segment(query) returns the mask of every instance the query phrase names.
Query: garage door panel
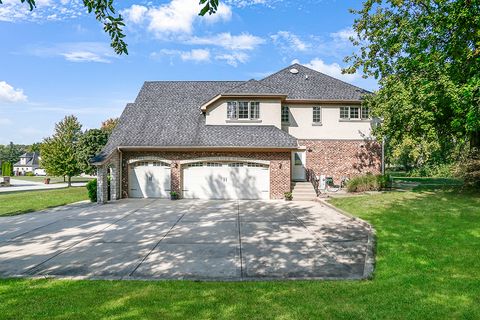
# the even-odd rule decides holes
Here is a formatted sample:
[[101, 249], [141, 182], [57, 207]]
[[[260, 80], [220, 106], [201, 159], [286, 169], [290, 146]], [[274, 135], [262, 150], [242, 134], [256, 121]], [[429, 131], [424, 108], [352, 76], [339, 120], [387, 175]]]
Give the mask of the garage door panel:
[[187, 198], [212, 199], [269, 199], [269, 172], [268, 167], [263, 166], [255, 167], [249, 167], [245, 164], [233, 163], [225, 163], [220, 166], [195, 165], [184, 168], [183, 181], [183, 196]]
[[171, 181], [171, 172], [170, 167], [153, 162], [155, 163], [142, 163], [139, 165], [135, 165], [130, 168], [129, 179], [129, 197], [146, 198], [166, 198], [169, 196]]

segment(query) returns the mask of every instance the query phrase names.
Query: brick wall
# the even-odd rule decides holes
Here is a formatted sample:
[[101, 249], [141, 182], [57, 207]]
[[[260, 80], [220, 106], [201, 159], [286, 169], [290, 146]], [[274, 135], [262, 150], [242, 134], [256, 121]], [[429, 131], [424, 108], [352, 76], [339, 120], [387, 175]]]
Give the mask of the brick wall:
[[316, 175], [324, 174], [334, 178], [335, 183], [340, 183], [342, 177], [350, 177], [370, 172], [378, 175], [381, 171], [381, 146], [378, 142], [366, 140], [298, 140], [299, 146], [306, 146], [306, 165], [308, 169], [312, 169]]
[[163, 151], [161, 152], [122, 152], [122, 198], [128, 198], [128, 160], [137, 159], [144, 157], [154, 157], [171, 161], [171, 190], [181, 193], [182, 167], [179, 162], [183, 160], [188, 160], [219, 157], [227, 157], [258, 160], [270, 161], [270, 199], [283, 199], [284, 193], [290, 191], [290, 164], [291, 152], [197, 152], [175, 152]]

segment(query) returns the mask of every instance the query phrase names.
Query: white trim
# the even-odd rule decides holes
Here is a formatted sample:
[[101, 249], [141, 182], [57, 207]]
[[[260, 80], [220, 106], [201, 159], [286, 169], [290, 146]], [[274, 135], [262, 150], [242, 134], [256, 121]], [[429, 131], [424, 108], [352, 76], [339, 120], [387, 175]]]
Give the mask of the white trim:
[[170, 164], [173, 162], [170, 160], [168, 160], [161, 157], [155, 156], [140, 156], [133, 159], [129, 159], [127, 163], [130, 164], [137, 162], [144, 161], [165, 162], [164, 163]]
[[230, 162], [255, 163], [267, 165], [270, 165], [270, 161], [264, 160], [249, 159], [240, 157], [204, 157], [202, 158], [190, 159], [186, 160], [182, 160], [178, 162], [181, 165], [199, 162]]

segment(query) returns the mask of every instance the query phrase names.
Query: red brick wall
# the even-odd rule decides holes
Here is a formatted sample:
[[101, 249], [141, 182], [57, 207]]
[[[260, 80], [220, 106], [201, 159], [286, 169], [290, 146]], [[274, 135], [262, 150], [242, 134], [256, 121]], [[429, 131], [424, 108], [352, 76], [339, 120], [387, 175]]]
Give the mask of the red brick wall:
[[290, 177], [290, 165], [291, 153], [289, 152], [198, 152], [176, 152], [162, 151], [160, 152], [123, 152], [122, 175], [122, 198], [128, 198], [128, 161], [137, 158], [153, 156], [172, 161], [171, 166], [171, 189], [181, 193], [182, 167], [179, 161], [184, 160], [197, 159], [213, 157], [232, 157], [246, 159], [270, 161], [270, 199], [283, 199], [284, 193], [290, 191], [291, 184]]
[[316, 175], [324, 174], [334, 178], [335, 183], [340, 183], [342, 177], [351, 177], [357, 175], [368, 173], [379, 174], [381, 171], [381, 145], [377, 142], [373, 141], [353, 140], [298, 140], [299, 146], [306, 146], [306, 165], [308, 169], [313, 169]]

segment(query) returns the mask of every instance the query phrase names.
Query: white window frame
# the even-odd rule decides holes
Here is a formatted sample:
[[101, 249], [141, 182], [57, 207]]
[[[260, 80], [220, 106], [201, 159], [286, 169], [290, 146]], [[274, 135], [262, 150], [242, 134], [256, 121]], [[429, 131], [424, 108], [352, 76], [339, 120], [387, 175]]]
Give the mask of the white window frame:
[[[341, 106], [339, 110], [339, 113], [340, 121], [362, 121], [369, 120], [370, 116], [366, 118], [364, 116], [363, 118], [364, 107], [360, 106]], [[352, 108], [358, 109], [358, 117], [352, 117]], [[347, 117], [342, 117], [342, 111], [345, 111], [346, 108], [347, 113]], [[365, 108], [369, 109], [366, 107], [365, 107]]]
[[[242, 121], [249, 120], [254, 120], [252, 121], [260, 120], [260, 102], [256, 101], [227, 101], [227, 120], [238, 120]], [[240, 105], [247, 106], [247, 117], [240, 117]]]
[[[281, 108], [281, 123], [284, 124], [290, 124], [290, 110], [289, 106], [282, 105]], [[284, 120], [284, 117], [285, 115], [287, 120]], [[284, 112], [286, 109], [286, 114], [284, 114]]]
[[[312, 124], [315, 125], [321, 125], [322, 123], [322, 107], [320, 106], [314, 106], [312, 109]], [[318, 117], [317, 119], [315, 118]]]

